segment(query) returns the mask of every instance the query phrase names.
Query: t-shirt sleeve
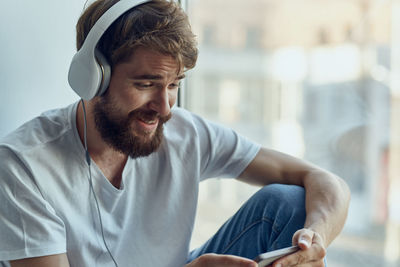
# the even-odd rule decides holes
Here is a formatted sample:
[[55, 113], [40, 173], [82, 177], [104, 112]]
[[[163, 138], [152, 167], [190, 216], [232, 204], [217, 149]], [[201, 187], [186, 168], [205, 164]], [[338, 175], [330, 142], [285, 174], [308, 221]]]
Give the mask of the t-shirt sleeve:
[[201, 179], [202, 180], [215, 177], [228, 178], [235, 178], [239, 176], [254, 158], [260, 149], [260, 145], [253, 142], [229, 128], [206, 120], [194, 115], [194, 119], [198, 133], [200, 145]]
[[66, 236], [64, 223], [57, 215], [55, 211], [43, 197], [39, 190], [29, 169], [17, 155], [8, 148], [0, 147], [0, 156], [1, 160], [0, 165], [0, 262], [24, 258], [34, 257], [57, 254], [66, 252]]

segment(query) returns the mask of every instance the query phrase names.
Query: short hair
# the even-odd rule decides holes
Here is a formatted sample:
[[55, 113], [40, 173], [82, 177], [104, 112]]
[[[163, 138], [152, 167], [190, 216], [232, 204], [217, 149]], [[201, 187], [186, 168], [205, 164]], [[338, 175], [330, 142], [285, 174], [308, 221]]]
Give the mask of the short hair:
[[[196, 64], [198, 52], [195, 36], [192, 32], [189, 20], [186, 14], [178, 4], [171, 1], [163, 0], [154, 0], [138, 6], [126, 12], [110, 25], [101, 38], [97, 47], [104, 55], [112, 67], [119, 63], [128, 60], [137, 47], [148, 47], [162, 54], [169, 55], [176, 59], [179, 65], [179, 70], [187, 70], [193, 68]], [[77, 49], [79, 50], [90, 30], [99, 18], [112, 6], [120, 0], [97, 0], [90, 5], [83, 13], [79, 19], [76, 26], [77, 34]]]

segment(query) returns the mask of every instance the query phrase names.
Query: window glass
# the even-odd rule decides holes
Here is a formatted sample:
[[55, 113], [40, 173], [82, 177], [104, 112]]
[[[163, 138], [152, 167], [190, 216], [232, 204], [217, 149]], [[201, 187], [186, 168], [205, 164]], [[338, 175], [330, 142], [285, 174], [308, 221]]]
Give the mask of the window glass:
[[[189, 0], [186, 5], [194, 31], [198, 37], [200, 55], [196, 68], [189, 73], [186, 83], [183, 103], [186, 108], [207, 118], [227, 125], [264, 146], [282, 151], [310, 161], [343, 177], [351, 187], [352, 197], [349, 215], [344, 231], [328, 250], [328, 266], [397, 266], [400, 262], [400, 177], [400, 119], [400, 18], [400, 1], [356, 0], [243, 0]], [[201, 184], [200, 201], [192, 247], [199, 245], [211, 236], [218, 228], [257, 188], [232, 181], [222, 179], [207, 181]]]

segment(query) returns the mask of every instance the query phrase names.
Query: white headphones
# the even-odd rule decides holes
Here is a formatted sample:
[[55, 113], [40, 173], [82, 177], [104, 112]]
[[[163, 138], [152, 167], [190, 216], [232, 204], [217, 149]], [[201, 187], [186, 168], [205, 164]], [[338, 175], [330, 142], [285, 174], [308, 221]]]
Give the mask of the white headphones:
[[72, 89], [84, 100], [89, 100], [104, 93], [108, 87], [111, 75], [111, 67], [104, 56], [96, 47], [103, 34], [114, 21], [131, 8], [144, 3], [149, 2], [149, 0], [121, 0], [115, 4], [100, 17], [88, 34], [82, 46], [74, 56], [70, 65], [68, 76], [68, 81]]

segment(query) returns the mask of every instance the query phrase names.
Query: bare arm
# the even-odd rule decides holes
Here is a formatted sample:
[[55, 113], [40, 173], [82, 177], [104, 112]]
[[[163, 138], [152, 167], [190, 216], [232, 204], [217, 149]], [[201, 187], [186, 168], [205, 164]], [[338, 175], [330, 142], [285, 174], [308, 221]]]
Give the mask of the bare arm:
[[14, 261], [10, 261], [11, 267], [69, 267], [69, 264], [68, 259], [65, 253], [64, 254], [60, 254], [47, 256], [31, 258], [23, 259]]
[[[330, 244], [343, 228], [347, 215], [350, 198], [350, 192], [346, 183], [340, 178], [333, 174], [307, 162], [285, 154], [272, 150], [262, 148], [255, 158], [240, 176], [239, 180], [252, 184], [261, 185], [265, 185], [275, 183], [300, 185], [304, 187], [306, 192], [306, 210], [307, 214], [304, 229], [296, 233], [293, 239], [293, 244], [299, 244], [302, 249], [306, 249], [312, 246], [314, 242], [321, 243], [322, 251]], [[322, 256], [325, 252], [318, 251]]]

